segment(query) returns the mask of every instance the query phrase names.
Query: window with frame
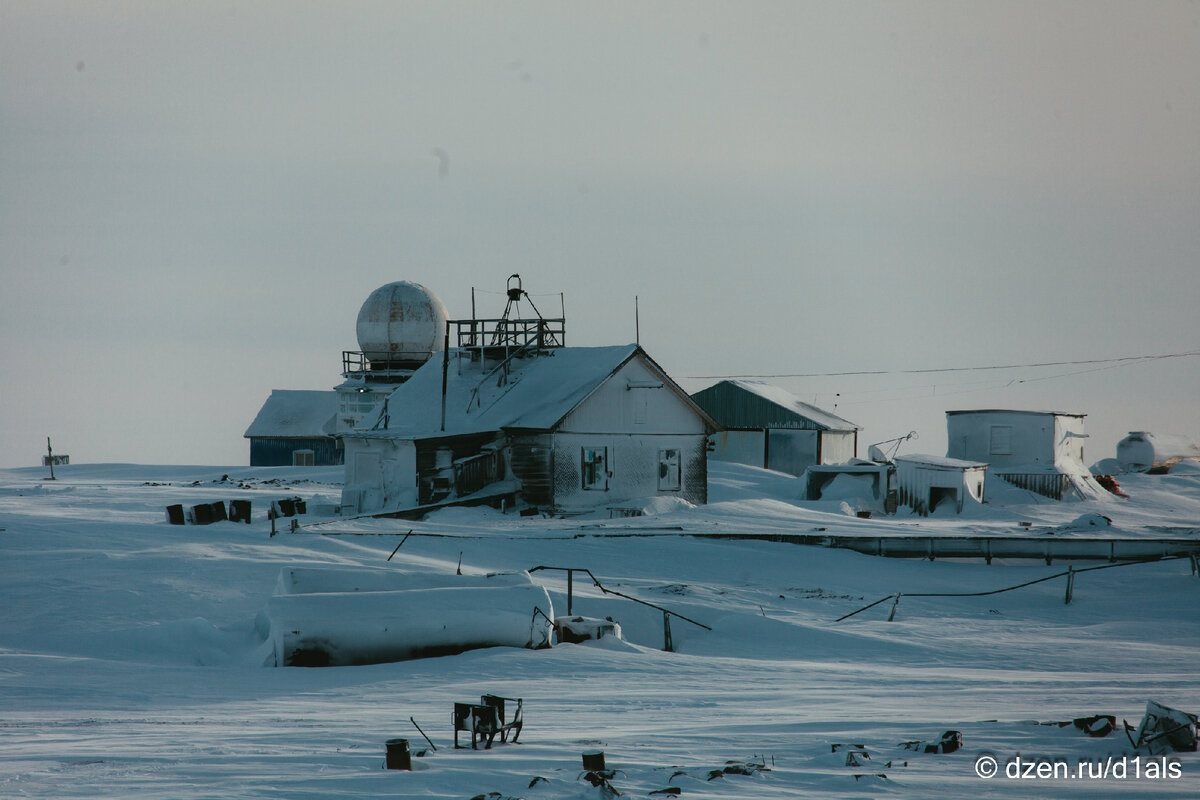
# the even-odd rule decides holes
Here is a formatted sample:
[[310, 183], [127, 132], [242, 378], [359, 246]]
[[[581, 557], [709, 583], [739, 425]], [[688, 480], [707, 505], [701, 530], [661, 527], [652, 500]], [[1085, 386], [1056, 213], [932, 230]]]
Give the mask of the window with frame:
[[608, 479], [609, 475], [608, 468], [607, 447], [600, 447], [596, 448], [584, 447], [581, 451], [581, 465], [582, 489], [604, 491], [608, 489]]
[[681, 454], [679, 449], [665, 449], [659, 451], [658, 478], [658, 491], [677, 491], [681, 489]]

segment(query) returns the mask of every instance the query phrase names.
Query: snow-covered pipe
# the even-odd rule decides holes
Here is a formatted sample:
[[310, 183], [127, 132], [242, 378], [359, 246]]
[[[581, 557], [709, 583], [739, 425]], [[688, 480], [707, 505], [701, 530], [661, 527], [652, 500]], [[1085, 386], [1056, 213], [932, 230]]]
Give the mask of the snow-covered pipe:
[[276, 666], [343, 666], [380, 663], [453, 654], [480, 648], [498, 646], [537, 648], [550, 645], [554, 611], [545, 588], [530, 584], [509, 586], [421, 589], [406, 591], [359, 592], [276, 595], [268, 601], [267, 612]]

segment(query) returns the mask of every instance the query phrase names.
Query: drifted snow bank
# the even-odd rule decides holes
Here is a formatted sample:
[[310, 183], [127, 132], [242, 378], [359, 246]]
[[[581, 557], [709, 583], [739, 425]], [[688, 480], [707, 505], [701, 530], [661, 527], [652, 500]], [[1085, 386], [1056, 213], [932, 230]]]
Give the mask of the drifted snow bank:
[[[547, 590], [532, 583], [527, 573], [487, 576], [415, 576], [365, 571], [359, 576], [348, 570], [284, 570], [279, 579], [280, 592], [269, 600], [266, 611], [270, 651], [265, 659], [268, 666], [344, 666], [380, 663], [454, 654], [473, 649], [500, 646], [539, 648], [551, 645], [553, 609]], [[379, 588], [388, 579], [409, 581], [411, 588]]]

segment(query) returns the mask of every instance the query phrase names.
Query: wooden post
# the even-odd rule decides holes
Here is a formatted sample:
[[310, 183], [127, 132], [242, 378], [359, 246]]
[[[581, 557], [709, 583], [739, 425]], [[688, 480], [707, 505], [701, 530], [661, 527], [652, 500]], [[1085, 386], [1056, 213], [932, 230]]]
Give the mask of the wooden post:
[[571, 616], [573, 612], [573, 569], [568, 569], [567, 572], [567, 615]]
[[450, 334], [450, 321], [447, 321], [445, 326], [443, 355], [441, 389], [441, 430], [445, 432], [446, 420], [446, 412], [448, 369]]
[[667, 652], [673, 652], [673, 644], [670, 623], [670, 613], [666, 611], [663, 612], [664, 634], [664, 650]]
[[1073, 593], [1073, 587], [1075, 576], [1073, 565], [1069, 565], [1067, 576], [1067, 584], [1065, 598], [1065, 604], [1069, 605], [1072, 601]]
[[51, 444], [50, 437], [47, 437], [48, 464], [50, 471], [50, 475], [49, 480], [56, 480], [54, 473], [54, 462]]
[[888, 618], [889, 623], [893, 621], [895, 616], [898, 604], [902, 595], [898, 593], [896, 596]]

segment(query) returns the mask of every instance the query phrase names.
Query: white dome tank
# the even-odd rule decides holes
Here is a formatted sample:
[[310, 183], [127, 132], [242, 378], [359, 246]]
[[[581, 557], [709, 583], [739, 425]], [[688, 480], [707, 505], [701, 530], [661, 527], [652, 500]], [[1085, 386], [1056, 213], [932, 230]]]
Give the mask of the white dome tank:
[[439, 298], [422, 285], [405, 281], [398, 281], [378, 288], [369, 295], [359, 311], [356, 329], [359, 346], [374, 368], [415, 368], [443, 349], [447, 312]]

